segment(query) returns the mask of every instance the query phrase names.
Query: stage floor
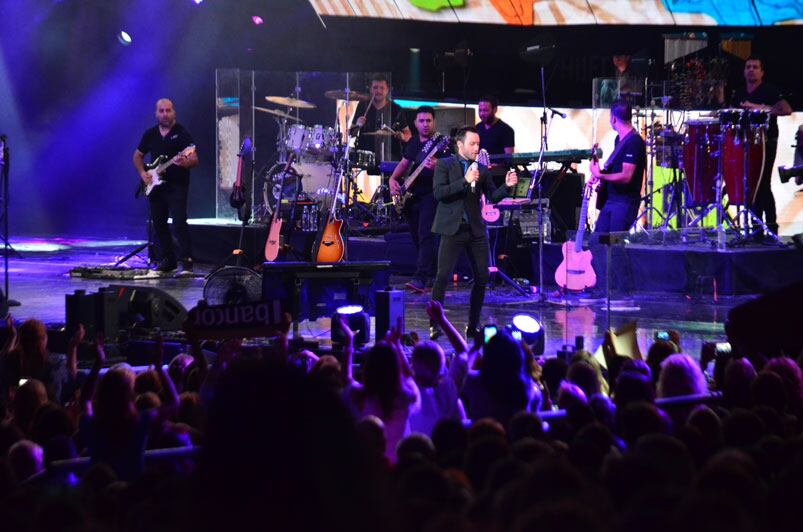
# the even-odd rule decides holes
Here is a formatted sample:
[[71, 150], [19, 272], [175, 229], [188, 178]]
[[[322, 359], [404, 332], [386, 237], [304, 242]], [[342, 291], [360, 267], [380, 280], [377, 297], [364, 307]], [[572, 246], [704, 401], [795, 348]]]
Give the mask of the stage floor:
[[[74, 267], [110, 265], [140, 243], [132, 241], [107, 241], [87, 239], [67, 240], [17, 240], [11, 241], [22, 257], [12, 255], [10, 262], [10, 297], [21, 302], [21, 306], [10, 309], [16, 319], [36, 317], [51, 325], [65, 322], [65, 295], [81, 289], [90, 293], [110, 284], [128, 284], [158, 288], [170, 294], [190, 309], [202, 298], [204, 281], [201, 275], [208, 272], [211, 266], [197, 265], [197, 278], [126, 281], [91, 280], [71, 277], [68, 272]], [[718, 297], [716, 301], [710, 294], [695, 296], [662, 292], [635, 292], [632, 302], [612, 305], [609, 322], [614, 328], [637, 319], [639, 346], [645, 355], [655, 333], [660, 330], [673, 329], [680, 331], [684, 351], [696, 357], [704, 341], [724, 341], [724, 322], [731, 307], [750, 298], [746, 296]], [[502, 285], [489, 287], [482, 318], [505, 324], [517, 313], [528, 313], [540, 319], [546, 330], [546, 355], [553, 355], [565, 344], [573, 344], [575, 335], [584, 335], [587, 348], [596, 349], [608, 324], [608, 314], [603, 304], [581, 306], [577, 299], [566, 301], [553, 300], [538, 304], [536, 297], [521, 297], [510, 287]], [[458, 283], [449, 287], [446, 298], [447, 315], [461, 330], [466, 324], [468, 305], [468, 283]], [[429, 295], [412, 293], [405, 291], [407, 329], [426, 334], [428, 323], [424, 308]], [[301, 323], [300, 331], [303, 336], [328, 341], [329, 319]], [[390, 284], [402, 289], [407, 277], [393, 276]], [[134, 259], [133, 266], [143, 266]]]

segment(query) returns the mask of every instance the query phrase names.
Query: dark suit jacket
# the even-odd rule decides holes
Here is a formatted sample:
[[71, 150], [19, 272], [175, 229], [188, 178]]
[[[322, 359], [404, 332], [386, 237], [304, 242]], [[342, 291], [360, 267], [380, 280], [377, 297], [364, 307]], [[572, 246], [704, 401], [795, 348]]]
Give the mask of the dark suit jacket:
[[434, 197], [438, 203], [436, 213], [432, 227], [433, 232], [443, 235], [453, 235], [457, 233], [463, 220], [463, 213], [467, 212], [472, 234], [478, 237], [484, 235], [486, 230], [484, 221], [481, 216], [480, 197], [483, 192], [489, 201], [495, 203], [508, 196], [512, 191], [512, 187], [504, 187], [496, 188], [487, 167], [479, 165], [479, 179], [472, 194], [470, 186], [465, 180], [463, 168], [458, 156], [438, 160], [434, 171], [433, 184]]

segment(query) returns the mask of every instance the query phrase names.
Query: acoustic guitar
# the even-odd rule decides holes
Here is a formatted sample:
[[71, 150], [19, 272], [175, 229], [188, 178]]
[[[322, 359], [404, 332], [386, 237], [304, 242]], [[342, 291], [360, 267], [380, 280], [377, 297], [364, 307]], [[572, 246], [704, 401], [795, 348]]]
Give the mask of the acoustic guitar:
[[[271, 219], [271, 222], [265, 246], [264, 253], [266, 261], [271, 262], [275, 261], [278, 256], [281, 246], [281, 230], [283, 225], [283, 221], [280, 214], [283, 186], [278, 195]], [[283, 183], [286, 174], [290, 172], [293, 160], [296, 154], [292, 151], [288, 157], [285, 168], [282, 173], [280, 182]]]
[[[583, 250], [583, 242], [590, 198], [596, 187], [590, 182], [585, 185], [583, 192], [583, 197], [578, 224], [577, 232], [574, 241], [567, 241], [562, 246], [562, 253], [563, 259], [555, 272], [555, 282], [564, 289], [579, 291], [596, 286], [597, 278], [592, 266], [592, 254], [590, 250]], [[597, 162], [598, 145], [595, 144], [592, 150], [592, 161]]]
[[337, 184], [332, 193], [332, 204], [327, 217], [327, 221], [315, 242], [313, 249], [313, 258], [314, 262], [322, 263], [328, 263], [339, 262], [343, 260], [345, 249], [344, 241], [341, 233], [343, 221], [337, 218], [336, 210], [338, 195], [341, 188], [343, 176], [347, 170], [344, 167], [337, 170], [338, 177]]
[[[500, 219], [501, 214], [498, 208], [496, 208], [494, 204], [486, 199], [484, 194], [480, 197], [481, 207], [481, 216], [486, 223], [495, 223]], [[484, 149], [480, 149], [476, 161], [478, 163], [487, 167], [490, 164], [488, 152]]]

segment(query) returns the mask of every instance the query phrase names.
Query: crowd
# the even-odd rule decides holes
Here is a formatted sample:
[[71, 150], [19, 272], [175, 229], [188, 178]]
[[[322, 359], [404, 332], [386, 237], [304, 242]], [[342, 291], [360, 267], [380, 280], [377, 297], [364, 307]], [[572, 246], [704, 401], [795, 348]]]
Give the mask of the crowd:
[[[569, 358], [538, 357], [502, 327], [491, 339], [466, 343], [435, 302], [426, 311], [444, 331], [452, 347], [446, 352], [435, 342], [423, 341], [408, 345], [399, 325], [359, 357], [347, 324], [340, 323], [345, 338], [340, 356], [290, 352], [285, 331], [270, 348], [245, 350], [237, 340], [216, 344], [214, 358], [191, 330], [187, 331], [189, 352], [175, 357], [165, 369], [161, 342], [155, 348], [150, 369], [136, 373], [125, 363], [106, 368], [103, 336], [92, 339], [95, 362], [85, 379], [77, 370], [77, 348], [86, 338], [82, 327], [71, 338], [66, 356], [48, 353], [46, 327], [39, 321], [7, 322], [7, 339], [0, 355], [0, 530], [237, 530], [562, 531], [759, 531], [803, 529], [795, 502], [803, 499], [803, 376], [800, 358], [765, 358], [759, 352], [722, 354], [707, 346], [698, 360], [682, 353], [679, 335], [653, 343], [644, 361], [619, 356], [605, 339], [605, 365], [583, 350]], [[169, 460], [145, 461], [146, 449], [200, 448]], [[661, 398], [699, 395], [701, 400], [671, 406]], [[78, 456], [89, 458], [81, 467], [63, 467]], [[709, 392], [719, 392], [717, 401], [703, 400]], [[559, 408], [566, 415], [545, 415]]]

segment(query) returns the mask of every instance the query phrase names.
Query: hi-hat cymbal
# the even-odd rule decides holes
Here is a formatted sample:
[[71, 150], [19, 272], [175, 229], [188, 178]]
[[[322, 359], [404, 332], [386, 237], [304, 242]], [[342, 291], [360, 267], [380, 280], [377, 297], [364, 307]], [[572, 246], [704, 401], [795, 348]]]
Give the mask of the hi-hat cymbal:
[[316, 105], [310, 102], [304, 100], [286, 97], [276, 96], [265, 96], [266, 101], [291, 108], [312, 109], [316, 108]]
[[355, 101], [367, 101], [371, 99], [370, 95], [353, 90], [350, 90], [349, 92], [339, 89], [335, 89], [333, 90], [329, 90], [324, 93], [324, 96], [330, 99], [348, 100]]
[[303, 122], [302, 120], [292, 115], [275, 109], [272, 109], [256, 106], [253, 108], [259, 111], [283, 118], [299, 122]]

